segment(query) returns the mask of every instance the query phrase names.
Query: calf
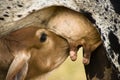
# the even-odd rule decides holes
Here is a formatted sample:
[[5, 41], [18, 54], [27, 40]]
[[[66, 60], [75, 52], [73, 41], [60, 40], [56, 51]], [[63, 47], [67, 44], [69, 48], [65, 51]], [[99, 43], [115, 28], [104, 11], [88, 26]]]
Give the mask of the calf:
[[5, 75], [7, 75], [6, 78], [6, 80], [34, 80], [38, 78], [40, 79], [38, 80], [43, 80], [45, 74], [49, 72], [57, 67], [67, 58], [69, 51], [69, 46], [66, 40], [59, 36], [45, 29], [41, 29], [38, 27], [26, 27], [28, 28], [23, 28], [16, 31], [12, 32], [9, 34], [5, 36], [0, 39], [0, 73], [4, 72], [4, 75], [0, 76], [0, 80], [4, 80], [5, 79]]

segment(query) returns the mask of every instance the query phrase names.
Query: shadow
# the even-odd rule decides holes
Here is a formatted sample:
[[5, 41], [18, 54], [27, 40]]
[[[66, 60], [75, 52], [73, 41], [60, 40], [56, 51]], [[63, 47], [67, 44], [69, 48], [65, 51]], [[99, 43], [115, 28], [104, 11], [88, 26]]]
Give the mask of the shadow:
[[97, 80], [99, 79], [100, 80], [118, 80], [117, 77], [117, 76], [113, 71], [111, 67], [111, 64], [108, 60], [106, 54], [107, 53], [103, 45], [103, 44], [100, 46], [92, 53], [90, 63], [89, 65], [85, 65], [85, 67], [87, 78], [89, 80], [94, 80], [92, 79]]

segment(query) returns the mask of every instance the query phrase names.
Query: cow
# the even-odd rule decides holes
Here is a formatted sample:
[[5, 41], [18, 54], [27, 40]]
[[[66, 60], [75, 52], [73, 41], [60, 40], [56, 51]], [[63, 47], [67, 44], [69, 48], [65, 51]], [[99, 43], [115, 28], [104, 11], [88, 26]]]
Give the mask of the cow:
[[88, 80], [118, 80], [115, 73], [112, 68], [112, 66], [110, 62], [107, 57], [107, 53], [104, 47], [104, 45], [102, 41], [98, 30], [97, 30], [95, 25], [89, 20], [88, 19], [85, 15], [64, 7], [59, 7], [55, 10], [57, 11], [53, 14], [48, 23], [48, 29], [53, 32], [61, 36], [67, 40], [70, 46], [70, 57], [72, 61], [75, 61], [77, 58], [77, 52], [80, 47], [83, 47], [83, 62], [85, 65], [86, 76]]
[[100, 37], [99, 33], [96, 28], [83, 14], [79, 13], [67, 8], [63, 7], [58, 7], [56, 10], [56, 11], [53, 15], [48, 22], [48, 29], [53, 32], [63, 37], [63, 38], [67, 39], [68, 43], [69, 41], [70, 47], [70, 56], [72, 61], [75, 61], [77, 58], [77, 54], [76, 54], [78, 50], [82, 45], [84, 53], [83, 59], [83, 63], [85, 64], [89, 64], [90, 60], [91, 53], [102, 43], [101, 37]]

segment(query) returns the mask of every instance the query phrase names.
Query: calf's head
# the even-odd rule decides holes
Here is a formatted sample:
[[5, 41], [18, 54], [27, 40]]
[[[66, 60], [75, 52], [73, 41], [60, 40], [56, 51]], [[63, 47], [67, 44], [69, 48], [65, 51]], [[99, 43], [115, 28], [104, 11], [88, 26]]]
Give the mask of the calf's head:
[[6, 78], [6, 80], [15, 80], [13, 79], [21, 80], [25, 79], [28, 80], [37, 78], [37, 77], [42, 75], [54, 69], [60, 65], [67, 57], [69, 52], [69, 46], [66, 40], [63, 38], [59, 36], [54, 33], [49, 31], [46, 29], [41, 29], [37, 27], [29, 27], [21, 29], [20, 29], [9, 34], [2, 39], [3, 40], [5, 40], [6, 44], [3, 45], [7, 45], [8, 48], [12, 56], [13, 54], [14, 58], [9, 68]]

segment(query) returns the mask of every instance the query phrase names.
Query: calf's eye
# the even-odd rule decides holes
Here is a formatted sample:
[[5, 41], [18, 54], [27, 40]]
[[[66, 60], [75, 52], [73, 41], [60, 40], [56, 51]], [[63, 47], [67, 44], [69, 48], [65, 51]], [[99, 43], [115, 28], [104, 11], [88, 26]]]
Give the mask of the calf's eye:
[[42, 33], [40, 38], [40, 42], [45, 42], [47, 38], [47, 34], [43, 33]]

